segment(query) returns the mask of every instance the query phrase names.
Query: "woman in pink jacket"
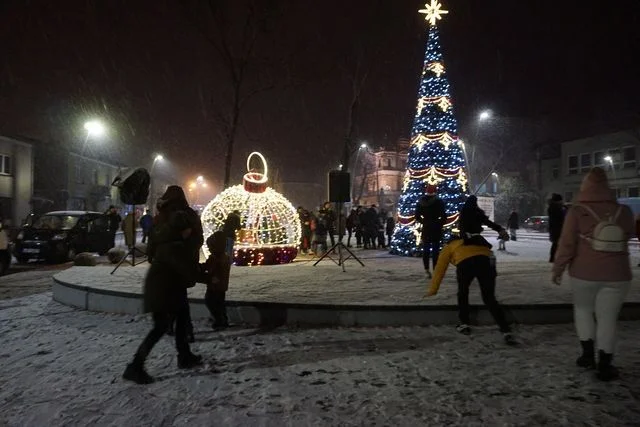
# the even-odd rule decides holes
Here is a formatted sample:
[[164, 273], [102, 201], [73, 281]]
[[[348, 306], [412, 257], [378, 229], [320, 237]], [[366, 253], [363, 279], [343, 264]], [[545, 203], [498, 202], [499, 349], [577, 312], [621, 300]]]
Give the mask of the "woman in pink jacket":
[[[582, 354], [577, 360], [577, 366], [593, 369], [597, 367], [597, 378], [607, 381], [618, 377], [618, 371], [611, 364], [615, 343], [616, 322], [632, 278], [627, 242], [632, 237], [634, 230], [633, 214], [628, 207], [617, 203], [613, 190], [609, 186], [606, 172], [601, 168], [596, 167], [585, 176], [575, 203], [569, 210], [565, 219], [553, 268], [553, 282], [559, 286], [564, 269], [568, 266], [571, 286], [573, 290], [574, 318], [576, 328], [582, 348]], [[594, 339], [596, 340], [599, 358], [596, 366]]]

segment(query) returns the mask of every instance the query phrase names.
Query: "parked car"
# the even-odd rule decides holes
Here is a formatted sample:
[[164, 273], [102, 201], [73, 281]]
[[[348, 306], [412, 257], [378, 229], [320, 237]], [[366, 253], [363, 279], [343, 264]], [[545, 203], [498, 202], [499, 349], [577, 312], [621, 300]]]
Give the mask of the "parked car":
[[535, 231], [542, 232], [548, 232], [548, 228], [549, 218], [548, 216], [533, 216], [526, 219], [523, 225], [523, 228]]
[[5, 274], [8, 270], [11, 263], [11, 254], [9, 237], [3, 225], [0, 222], [0, 276]]
[[71, 211], [57, 211], [45, 214], [36, 219], [32, 225], [25, 225], [17, 235], [14, 247], [14, 256], [19, 263], [25, 263], [32, 259], [42, 259], [52, 262], [65, 262], [74, 258], [77, 253], [84, 252], [96, 252], [103, 255], [113, 246], [112, 235], [108, 230], [109, 220], [104, 214], [97, 212]]

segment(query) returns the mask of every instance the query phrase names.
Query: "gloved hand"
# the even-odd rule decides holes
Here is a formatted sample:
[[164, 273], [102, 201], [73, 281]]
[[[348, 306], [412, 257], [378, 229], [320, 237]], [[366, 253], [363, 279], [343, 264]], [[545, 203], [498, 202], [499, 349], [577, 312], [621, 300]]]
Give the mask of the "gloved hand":
[[560, 286], [561, 284], [562, 278], [562, 274], [553, 273], [552, 276], [552, 281], [555, 285]]

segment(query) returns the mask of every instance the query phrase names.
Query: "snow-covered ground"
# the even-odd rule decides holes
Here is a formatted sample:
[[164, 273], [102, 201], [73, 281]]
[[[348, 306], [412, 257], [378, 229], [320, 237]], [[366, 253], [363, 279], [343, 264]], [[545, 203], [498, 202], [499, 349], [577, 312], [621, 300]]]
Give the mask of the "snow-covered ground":
[[535, 326], [520, 327], [516, 333], [523, 344], [518, 348], [506, 347], [494, 328], [477, 328], [469, 338], [456, 333], [452, 327], [396, 328], [287, 329], [265, 330], [235, 328], [222, 333], [209, 332], [203, 322], [196, 325], [200, 332], [192, 349], [206, 358], [206, 366], [192, 371], [178, 370], [171, 340], [165, 337], [152, 352], [147, 369], [159, 381], [146, 387], [122, 381], [121, 373], [150, 326], [149, 318], [101, 314], [77, 310], [52, 302], [50, 293], [0, 301], [0, 425], [5, 426], [281, 426], [315, 426], [522, 425], [575, 425], [636, 426], [640, 417], [640, 322], [621, 323], [618, 363], [622, 371], [622, 379], [608, 384], [598, 382], [591, 373], [574, 367], [578, 344], [571, 325]]
[[[455, 277], [455, 268], [451, 266], [437, 297], [422, 299], [428, 284], [421, 259], [393, 256], [384, 251], [367, 251], [359, 250], [355, 253], [362, 258], [365, 268], [353, 260], [346, 261], [346, 272], [327, 259], [314, 267], [317, 258], [301, 257], [292, 264], [260, 267], [233, 267], [227, 299], [237, 301], [256, 301], [319, 304], [435, 305], [456, 304], [457, 287]], [[551, 283], [551, 266], [548, 262], [549, 241], [522, 239], [515, 242], [507, 242], [507, 252], [496, 252], [499, 274], [497, 288], [498, 299], [505, 304], [571, 303], [571, 290], [568, 282], [559, 287]], [[103, 289], [140, 293], [147, 266], [143, 264], [133, 268], [125, 266], [112, 275], [112, 266], [86, 267], [76, 267], [59, 273], [55, 276], [64, 282]], [[626, 300], [640, 302], [640, 286], [633, 285]], [[203, 284], [188, 290], [191, 298], [203, 298], [205, 290]], [[470, 294], [472, 304], [482, 304], [478, 287], [474, 286]]]

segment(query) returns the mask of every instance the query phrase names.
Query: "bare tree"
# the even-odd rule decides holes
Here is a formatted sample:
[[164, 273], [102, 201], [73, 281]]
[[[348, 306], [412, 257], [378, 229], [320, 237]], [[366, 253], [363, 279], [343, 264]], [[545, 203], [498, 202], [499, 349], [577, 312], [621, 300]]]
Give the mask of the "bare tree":
[[[180, 0], [190, 21], [213, 49], [219, 59], [228, 79], [227, 92], [220, 90], [210, 95], [207, 108], [226, 146], [225, 157], [224, 188], [229, 186], [235, 144], [239, 131], [243, 112], [250, 101], [257, 95], [277, 87], [268, 69], [273, 63], [258, 54], [257, 44], [266, 38], [270, 31], [270, 26], [278, 12], [275, 2], [266, 2], [255, 0], [232, 2], [217, 0]], [[234, 10], [241, 12], [234, 15]], [[238, 25], [239, 19], [242, 24]]]

